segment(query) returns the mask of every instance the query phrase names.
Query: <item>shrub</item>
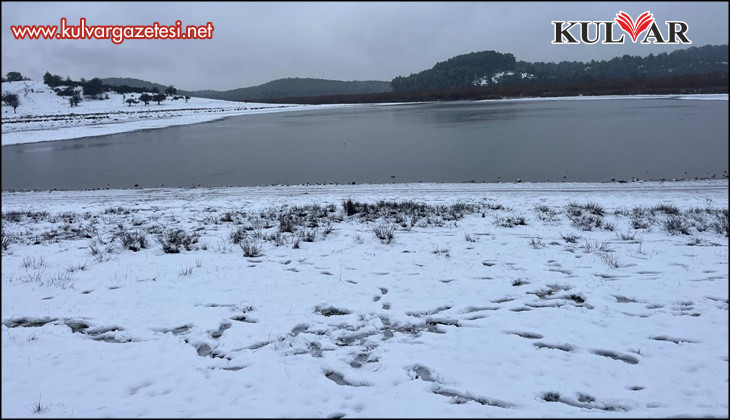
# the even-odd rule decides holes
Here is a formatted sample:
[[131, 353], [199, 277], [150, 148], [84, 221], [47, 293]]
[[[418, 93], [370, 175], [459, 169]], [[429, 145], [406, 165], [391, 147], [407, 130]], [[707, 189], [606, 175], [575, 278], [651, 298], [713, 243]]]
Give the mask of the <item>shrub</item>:
[[603, 222], [602, 224], [602, 228], [607, 231], [614, 231], [615, 229], [615, 224], [610, 222]]
[[394, 226], [387, 224], [382, 224], [377, 226], [372, 229], [376, 237], [384, 244], [389, 244], [393, 241], [394, 237], [394, 233], [395, 229]]
[[294, 231], [294, 226], [293, 222], [290, 217], [286, 217], [282, 216], [279, 220], [279, 231], [283, 233], [288, 232], [290, 233]]
[[576, 203], [569, 203], [566, 211], [569, 218], [576, 218], [581, 216], [582, 214], [582, 210], [581, 206]]
[[536, 249], [543, 248], [545, 247], [545, 243], [541, 240], [543, 239], [538, 237], [534, 237], [530, 239], [530, 244], [532, 247]]
[[598, 204], [593, 202], [589, 202], [584, 205], [583, 206], [584, 209], [588, 211], [592, 214], [596, 216], [604, 216], [605, 212], [604, 213], [604, 208]]
[[723, 235], [728, 238], [728, 209], [724, 209], [716, 212], [716, 216], [717, 220], [712, 223], [712, 228], [713, 227], [716, 233]]
[[231, 233], [230, 236], [231, 239], [234, 244], [238, 244], [244, 241], [248, 238], [248, 232], [246, 228], [242, 226], [239, 226], [236, 230]]
[[584, 210], [593, 215], [601, 217], [605, 215], [605, 211], [603, 207], [597, 203], [591, 202], [584, 204], [578, 204], [574, 202], [570, 202], [567, 207], [567, 211], [568, 217], [572, 219], [582, 216]]
[[194, 233], [190, 234], [181, 229], [173, 229], [171, 230], [167, 230], [158, 235], [158, 239], [162, 246], [164, 253], [179, 253], [182, 247], [183, 248], [188, 251], [193, 250], [194, 244], [198, 242], [198, 235]]
[[46, 262], [44, 258], [40, 256], [36, 259], [35, 257], [25, 256], [22, 261], [22, 266], [25, 268], [40, 269], [46, 266]]
[[276, 246], [282, 246], [286, 244], [286, 236], [282, 235], [281, 232], [276, 232], [271, 234], [263, 236], [265, 240], [268, 240], [274, 242]]
[[343, 202], [343, 206], [345, 213], [349, 216], [351, 216], [357, 213], [358, 211], [355, 204], [351, 199], [348, 199]]
[[71, 273], [57, 272], [59, 273], [49, 275], [48, 283], [45, 283], [50, 286], [55, 286], [64, 289], [70, 286], [72, 286], [75, 281], [75, 279]]
[[514, 226], [527, 225], [525, 218], [521, 216], [516, 216], [512, 215], [512, 216], [505, 218], [497, 218], [495, 224], [500, 227], [513, 228]]
[[546, 205], [538, 205], [534, 207], [539, 219], [544, 222], [552, 222], [556, 221], [558, 213]]
[[572, 225], [576, 228], [583, 231], [590, 231], [596, 228], [600, 228], [603, 223], [603, 219], [599, 216], [589, 214], [587, 215], [583, 215], [579, 217], [573, 218]]
[[261, 245], [253, 241], [245, 240], [240, 245], [244, 255], [244, 257], [257, 257], [262, 255], [262, 250]]
[[130, 210], [131, 209], [119, 206], [117, 207], [112, 207], [105, 209], [103, 213], [106, 214], [130, 214]]
[[618, 260], [614, 255], [610, 254], [601, 254], [601, 257], [602, 261], [612, 268], [619, 268], [622, 266], [621, 265]]
[[315, 229], [304, 229], [301, 233], [300, 231], [299, 237], [305, 242], [314, 242], [316, 238], [317, 230]]
[[561, 234], [562, 239], [567, 243], [577, 243], [578, 239], [580, 239], [580, 237], [576, 235], [572, 234], [563, 235]]
[[681, 234], [686, 235], [690, 235], [689, 226], [684, 220], [683, 218], [676, 216], [670, 216], [663, 224], [664, 229], [671, 235], [677, 235]]
[[98, 236], [94, 239], [90, 239], [89, 244], [89, 250], [92, 256], [100, 263], [111, 259], [114, 248], [113, 240], [106, 241], [100, 236]]
[[137, 231], [132, 233], [128, 232], [124, 232], [119, 235], [119, 238], [123, 247], [134, 252], [147, 248], [147, 241], [146, 237], [142, 232]]
[[627, 231], [626, 233], [620, 232], [617, 233], [617, 237], [621, 240], [627, 241], [631, 241], [635, 240], [635, 236], [636, 236], [635, 232], [629, 232]]
[[604, 253], [607, 252], [612, 252], [608, 245], [608, 241], [604, 241], [600, 243], [597, 241], [592, 242], [586, 241], [581, 247], [585, 252], [589, 252], [596, 251]]
[[0, 228], [0, 238], [2, 251], [8, 250], [9, 246], [11, 242], [11, 236], [7, 234], [4, 228]]
[[672, 204], [661, 204], [655, 206], [651, 209], [652, 213], [659, 212], [664, 213], [668, 215], [673, 215], [677, 216], [681, 213], [680, 212], [679, 208]]
[[631, 222], [632, 228], [636, 230], [641, 229], [648, 229], [653, 223], [653, 221], [649, 219], [649, 220], [645, 219], [640, 216], [635, 215], [631, 217]]

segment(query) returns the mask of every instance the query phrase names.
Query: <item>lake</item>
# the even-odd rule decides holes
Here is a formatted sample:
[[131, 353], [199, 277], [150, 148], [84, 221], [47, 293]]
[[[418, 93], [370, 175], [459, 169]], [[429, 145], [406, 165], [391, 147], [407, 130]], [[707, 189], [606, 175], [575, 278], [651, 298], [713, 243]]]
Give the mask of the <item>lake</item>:
[[207, 123], [64, 141], [2, 146], [2, 189], [62, 189], [212, 186], [242, 186], [274, 184], [423, 182], [576, 181], [596, 181], [723, 176], [728, 169], [728, 101], [643, 98], [590, 100], [535, 100], [427, 103], [394, 105], [375, 105], [240, 116]]

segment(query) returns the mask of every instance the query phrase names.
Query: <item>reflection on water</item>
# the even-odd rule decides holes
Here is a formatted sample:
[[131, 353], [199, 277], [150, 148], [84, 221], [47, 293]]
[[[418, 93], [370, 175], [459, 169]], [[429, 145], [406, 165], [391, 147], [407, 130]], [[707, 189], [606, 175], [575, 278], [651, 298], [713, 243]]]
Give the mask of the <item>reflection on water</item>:
[[362, 107], [242, 116], [208, 123], [66, 141], [2, 147], [2, 189], [54, 189], [113, 188], [202, 185], [211, 186], [315, 183], [513, 181], [606, 181], [612, 179], [665, 179], [719, 176], [728, 169], [728, 101], [694, 101], [674, 99], [587, 100], [582, 101], [454, 102]]

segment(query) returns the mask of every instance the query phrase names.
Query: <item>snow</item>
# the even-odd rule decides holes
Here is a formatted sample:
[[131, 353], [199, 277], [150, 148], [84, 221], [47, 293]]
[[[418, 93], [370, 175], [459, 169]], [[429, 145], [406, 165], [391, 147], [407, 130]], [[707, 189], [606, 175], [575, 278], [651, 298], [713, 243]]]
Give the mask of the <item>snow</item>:
[[[476, 79], [473, 84], [476, 86], [486, 86], [490, 84], [490, 79], [492, 84], [498, 84], [507, 76], [514, 76], [516, 73], [513, 71], [500, 71], [493, 73], [490, 77], [486, 76]], [[522, 80], [523, 79], [527, 78], [531, 79], [535, 77], [533, 74], [523, 72], [518, 74]]]
[[728, 94], [698, 94], [694, 95], [683, 95], [679, 96], [679, 99], [692, 100], [721, 100], [728, 101]]
[[493, 74], [491, 78], [492, 82], [496, 84], [500, 82], [505, 76], [511, 76], [515, 74], [513, 71], [506, 71], [508, 72], [500, 71], [502, 72], [497, 72]]
[[484, 77], [476, 79], [473, 84], [476, 86], [484, 86], [489, 85], [489, 78], [485, 76]]
[[19, 94], [20, 105], [14, 114], [12, 107], [2, 104], [2, 146], [16, 144], [70, 139], [121, 133], [132, 131], [206, 122], [227, 117], [259, 113], [338, 107], [343, 105], [300, 105], [236, 102], [193, 97], [186, 103], [184, 99], [173, 100], [169, 99], [159, 104], [153, 101], [146, 106], [142, 103], [130, 105], [124, 103], [125, 99], [138, 98], [139, 94], [126, 94], [108, 93], [109, 99], [101, 100], [86, 98], [76, 107], [70, 108], [67, 97], [58, 96], [50, 87], [39, 81], [2, 82], [2, 91]]
[[[728, 265], [727, 227], [728, 180], [703, 181], [608, 183], [339, 185], [2, 193], [2, 232], [11, 242], [2, 253], [2, 417], [609, 417], [728, 416]], [[374, 204], [379, 200], [424, 202], [423, 213], [407, 214], [406, 206], [384, 210], [378, 217], [344, 213], [343, 200]], [[153, 232], [176, 227], [201, 236], [191, 249], [167, 255]], [[121, 230], [146, 233], [148, 247], [134, 253], [113, 236]], [[263, 251], [260, 257], [245, 257], [229, 235], [239, 229]], [[291, 233], [281, 233], [279, 246], [271, 238], [280, 228], [280, 215], [299, 217]], [[394, 242], [381, 244], [372, 229], [385, 224], [394, 228]], [[602, 225], [585, 231], [569, 217], [592, 219], [598, 213]], [[664, 226], [671, 221], [688, 224], [687, 234], [671, 235]], [[300, 232], [316, 232], [314, 242], [293, 243]], [[90, 254], [92, 244], [101, 248], [96, 256]]]
[[728, 101], [728, 94], [703, 94], [681, 95], [652, 95], [646, 94], [644, 95], [596, 95], [576, 96], [554, 97], [537, 97], [515, 98], [506, 98], [495, 100], [490, 99], [477, 101], [480, 102], [507, 101], [516, 101], [520, 102], [531, 101], [570, 101], [579, 100], [583, 101], [588, 100], [622, 100], [645, 99], [671, 99], [694, 100], [715, 100]]

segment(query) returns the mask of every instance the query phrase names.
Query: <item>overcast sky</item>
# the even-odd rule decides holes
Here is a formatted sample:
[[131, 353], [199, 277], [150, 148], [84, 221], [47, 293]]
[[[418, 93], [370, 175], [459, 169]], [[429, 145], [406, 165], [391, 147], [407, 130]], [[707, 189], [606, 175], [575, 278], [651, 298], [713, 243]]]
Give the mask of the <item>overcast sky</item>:
[[[635, 19], [646, 10], [651, 11], [665, 34], [664, 20], [682, 20], [690, 26], [687, 34], [695, 46], [728, 43], [728, 2], [708, 2], [526, 3], [439, 3], [435, 2], [417, 3], [256, 3], [168, 2], [28, 3], [3, 1], [2, 6], [2, 74], [16, 70], [31, 78], [39, 78], [47, 71], [74, 79], [98, 77], [135, 77], [188, 90], [209, 89], [225, 90], [255, 85], [283, 77], [310, 77], [343, 80], [388, 80], [430, 68], [437, 62], [468, 52], [490, 50], [513, 54], [517, 59], [526, 61], [599, 60], [626, 54], [642, 56], [689, 47], [685, 45], [641, 45], [628, 42], [622, 45], [551, 45], [554, 20], [612, 20], [620, 9]], [[58, 25], [62, 16], [75, 26], [83, 16], [89, 25], [172, 25], [180, 19], [183, 26], [212, 23], [215, 29], [211, 40], [128, 40], [117, 46], [108, 40], [15, 40], [10, 31], [10, 25]]]

